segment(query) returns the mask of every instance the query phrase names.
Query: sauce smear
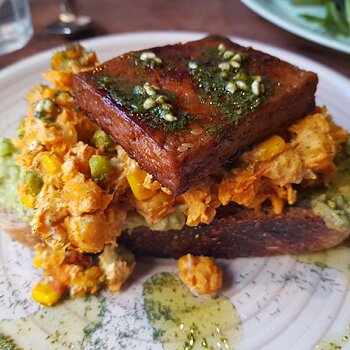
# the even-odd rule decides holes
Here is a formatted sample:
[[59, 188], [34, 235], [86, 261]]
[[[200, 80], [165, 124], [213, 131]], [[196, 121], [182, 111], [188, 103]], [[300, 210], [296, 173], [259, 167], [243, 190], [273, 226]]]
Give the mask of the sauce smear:
[[154, 275], [145, 282], [143, 292], [144, 306], [148, 320], [154, 330], [154, 338], [162, 343], [165, 350], [172, 350], [179, 349], [190, 350], [201, 349], [205, 350], [214, 349], [234, 349], [234, 345], [238, 343], [242, 338], [240, 322], [234, 307], [229, 299], [221, 296], [217, 297], [195, 297], [182, 283], [177, 275], [169, 273], [160, 273]]

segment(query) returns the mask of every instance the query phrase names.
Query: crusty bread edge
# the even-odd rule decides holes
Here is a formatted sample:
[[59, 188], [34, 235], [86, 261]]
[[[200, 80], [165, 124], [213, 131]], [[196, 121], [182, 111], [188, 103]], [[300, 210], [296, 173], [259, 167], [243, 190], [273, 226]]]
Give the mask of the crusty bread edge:
[[[283, 214], [275, 216], [270, 209], [266, 209], [259, 213], [232, 205], [221, 209], [211, 225], [202, 225], [194, 228], [186, 226], [181, 230], [153, 231], [146, 227], [138, 227], [131, 231], [124, 230], [118, 242], [125, 245], [137, 255], [153, 256], [167, 258], [177, 258], [182, 255], [189, 253], [196, 255], [206, 255], [221, 258], [229, 258], [311, 253], [331, 248], [343, 242], [350, 234], [350, 230], [338, 230], [327, 227], [325, 221], [310, 209], [295, 207], [288, 207]], [[6, 208], [0, 204], [0, 227], [15, 240], [26, 246], [31, 248], [40, 242], [40, 238], [32, 233], [31, 227], [27, 224], [22, 222], [14, 211]]]
[[184, 254], [203, 255], [224, 258], [251, 257], [281, 255], [292, 255], [316, 252], [335, 247], [344, 241], [350, 235], [350, 228], [346, 230], [340, 230], [328, 227], [323, 219], [315, 214], [310, 208], [292, 207], [287, 207], [281, 215], [275, 215], [270, 207], [258, 212], [233, 205], [229, 205], [220, 209], [211, 225], [201, 225], [197, 227], [190, 227], [186, 226], [181, 230], [171, 230], [162, 232], [152, 231], [145, 227], [139, 227], [129, 232], [124, 231], [118, 241], [128, 247], [137, 255], [155, 256], [165, 258], [177, 258]]
[[33, 247], [40, 241], [39, 237], [34, 235], [30, 226], [22, 221], [18, 216], [14, 210], [6, 208], [5, 206], [0, 203], [0, 226], [11, 238], [28, 247]]

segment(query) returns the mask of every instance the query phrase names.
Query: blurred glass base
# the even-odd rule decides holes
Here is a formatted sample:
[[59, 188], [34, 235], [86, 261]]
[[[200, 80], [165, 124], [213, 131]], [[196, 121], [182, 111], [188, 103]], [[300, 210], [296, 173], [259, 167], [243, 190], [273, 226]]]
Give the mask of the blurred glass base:
[[0, 0], [0, 56], [20, 49], [26, 45], [33, 35], [33, 29], [28, 1], [29, 0]]

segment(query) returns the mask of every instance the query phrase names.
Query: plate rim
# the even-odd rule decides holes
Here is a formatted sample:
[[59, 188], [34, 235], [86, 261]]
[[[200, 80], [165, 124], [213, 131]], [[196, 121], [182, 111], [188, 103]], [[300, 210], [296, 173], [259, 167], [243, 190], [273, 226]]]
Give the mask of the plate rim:
[[258, 15], [262, 17], [266, 20], [280, 27], [289, 32], [302, 38], [316, 43], [322, 46], [331, 48], [345, 53], [350, 54], [350, 46], [343, 43], [335, 38], [320, 35], [321, 34], [305, 28], [301, 28], [288, 21], [284, 20], [280, 17], [275, 14], [264, 7], [262, 1], [248, 0], [239, 0], [251, 10]]
[[[337, 79], [342, 83], [347, 84], [350, 88], [350, 80], [333, 70], [317, 62], [307, 58], [299, 54], [296, 54], [291, 51], [279, 48], [268, 44], [248, 39], [229, 37], [243, 44], [253, 45], [257, 45], [257, 49], [269, 48], [270, 46], [274, 50], [273, 55], [276, 52], [287, 55], [292, 58], [295, 57], [305, 62], [309, 65], [315, 65], [315, 70], [322, 69], [322, 75], [326, 75], [329, 74]], [[116, 40], [121, 37], [125, 40], [129, 40], [130, 38], [142, 35], [147, 35], [150, 37], [156, 35], [164, 37], [171, 34], [179, 36], [184, 35], [186, 38], [180, 40], [186, 40], [187, 37], [190, 38], [190, 35], [196, 35], [200, 36], [205, 35], [205, 33], [197, 32], [173, 31], [150, 31], [148, 32], [138, 32], [119, 34], [114, 34], [90, 39], [80, 42], [84, 45], [92, 45], [91, 49], [96, 49], [93, 47], [96, 43], [102, 46], [111, 41]], [[32, 63], [36, 63], [34, 69], [37, 70], [37, 66], [49, 57], [53, 51], [62, 46], [56, 48], [50, 49], [36, 54], [25, 59], [25, 64], [23, 65], [19, 61], [10, 66], [9, 73], [7, 73], [7, 68], [5, 72], [7, 74], [11, 74], [18, 69], [24, 69], [30, 67]], [[2, 80], [2, 73], [0, 70], [0, 87], [5, 83]], [[331, 326], [333, 326], [332, 322]]]

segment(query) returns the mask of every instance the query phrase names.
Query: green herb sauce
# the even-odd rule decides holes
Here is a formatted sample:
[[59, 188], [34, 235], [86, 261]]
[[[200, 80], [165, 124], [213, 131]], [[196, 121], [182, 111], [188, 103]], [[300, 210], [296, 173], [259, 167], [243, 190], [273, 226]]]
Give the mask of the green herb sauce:
[[233, 349], [235, 344], [239, 342], [242, 337], [239, 318], [230, 300], [224, 297], [195, 297], [182, 283], [177, 275], [169, 273], [160, 273], [154, 275], [145, 282], [143, 291], [144, 307], [149, 322], [154, 330], [154, 338], [162, 343], [165, 350], [171, 350], [180, 349], [189, 350], [200, 349], [204, 350], [215, 349]]
[[94, 76], [92, 79], [97, 87], [100, 89], [105, 90], [116, 104], [125, 108], [132, 113], [140, 120], [152, 128], [156, 129], [160, 129], [170, 133], [185, 129], [189, 122], [196, 117], [187, 112], [176, 108], [176, 97], [172, 94], [163, 90], [159, 91], [159, 94], [166, 96], [167, 102], [175, 107], [172, 112], [177, 119], [176, 121], [169, 122], [162, 118], [164, 111], [160, 106], [156, 106], [150, 109], [146, 110], [143, 106], [146, 97], [143, 94], [135, 92], [135, 87], [127, 81], [118, 77], [102, 76]]
[[[136, 86], [120, 76], [111, 76], [98, 73], [91, 78], [97, 88], [104, 90], [116, 104], [125, 108], [143, 122], [152, 128], [163, 130], [170, 133], [185, 130], [194, 119], [205, 129], [208, 134], [216, 134], [221, 132], [226, 126], [236, 124], [249, 113], [262, 105], [272, 93], [274, 86], [266, 77], [257, 77], [250, 74], [246, 68], [246, 64], [250, 58], [244, 52], [236, 52], [241, 58], [242, 62], [238, 63], [239, 67], [224, 71], [218, 66], [222, 63], [228, 64], [228, 59], [224, 58], [217, 48], [205, 48], [198, 59], [193, 62], [189, 57], [174, 56], [171, 60], [162, 59], [161, 74], [179, 76], [183, 76], [192, 80], [194, 88], [199, 97], [199, 103], [206, 105], [206, 109], [212, 113], [210, 117], [200, 117], [178, 107], [177, 102], [177, 97], [169, 91], [162, 90], [158, 93], [167, 97], [167, 102], [174, 107], [172, 111], [177, 120], [171, 122], [162, 118], [164, 112], [161, 107], [157, 106], [147, 109], [143, 107], [145, 96], [134, 91]], [[150, 71], [156, 67], [149, 67], [135, 57], [126, 57], [134, 63], [130, 65], [130, 70], [136, 70], [138, 74], [137, 85], [145, 84]], [[229, 82], [243, 82], [247, 87], [246, 92], [239, 88], [234, 92], [229, 92], [226, 87]], [[257, 94], [251, 89], [252, 83], [258, 78], [261, 91]]]
[[213, 48], [204, 49], [200, 59], [196, 61], [198, 68], [191, 71], [197, 86], [197, 90], [200, 97], [201, 102], [218, 108], [222, 114], [221, 120], [217, 120], [216, 114], [207, 126], [207, 132], [210, 134], [215, 134], [220, 132], [228, 125], [236, 124], [250, 112], [256, 109], [265, 102], [268, 96], [272, 94], [273, 84], [265, 78], [261, 77], [264, 87], [264, 91], [257, 96], [251, 91], [245, 91], [238, 89], [233, 93], [228, 92], [225, 87], [229, 82], [241, 80], [249, 87], [253, 82], [255, 77], [249, 74], [244, 67], [248, 58], [243, 52], [236, 52], [242, 56], [243, 61], [240, 68], [224, 71], [219, 68], [219, 64], [222, 63], [222, 55], [219, 55], [218, 50]]
[[343, 230], [349, 230], [350, 226], [350, 137], [344, 151], [337, 158], [335, 162], [337, 167], [337, 170], [331, 177], [327, 188], [313, 194], [311, 203], [313, 211], [324, 219], [328, 227]]
[[105, 300], [101, 297], [91, 296], [67, 300], [53, 307], [47, 308], [41, 308], [34, 315], [24, 318], [12, 320], [4, 320], [0, 321], [0, 350], [38, 349], [40, 344], [40, 349], [61, 350], [81, 349], [88, 345], [92, 336], [96, 330], [102, 326], [102, 321], [105, 311]]
[[21, 350], [21, 348], [17, 346], [13, 338], [4, 335], [0, 333], [0, 350]]
[[[298, 262], [312, 264], [323, 269], [329, 268], [336, 269], [344, 274], [348, 280], [350, 276], [350, 249], [349, 242], [348, 242], [336, 248], [317, 253], [299, 255], [295, 257]], [[334, 333], [329, 334], [319, 341], [312, 350], [341, 350], [348, 346], [350, 342], [350, 319], [344, 326], [344, 330], [338, 333]]]

